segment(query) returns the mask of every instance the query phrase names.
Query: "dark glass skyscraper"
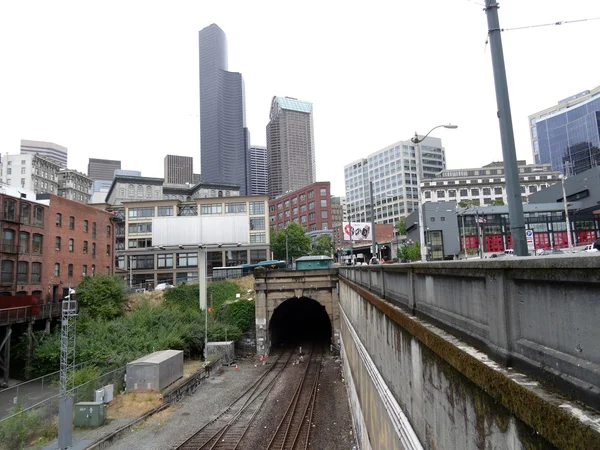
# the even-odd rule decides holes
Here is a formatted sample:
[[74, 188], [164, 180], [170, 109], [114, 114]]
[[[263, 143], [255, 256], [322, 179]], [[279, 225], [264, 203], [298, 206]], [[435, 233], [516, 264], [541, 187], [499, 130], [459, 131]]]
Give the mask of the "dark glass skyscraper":
[[227, 51], [227, 43], [225, 34], [215, 23], [199, 31], [200, 107], [201, 154], [201, 173], [203, 182], [222, 182], [240, 185], [240, 193], [244, 196], [247, 192], [246, 167], [246, 154], [249, 147], [245, 125], [244, 83], [241, 73], [228, 72]]

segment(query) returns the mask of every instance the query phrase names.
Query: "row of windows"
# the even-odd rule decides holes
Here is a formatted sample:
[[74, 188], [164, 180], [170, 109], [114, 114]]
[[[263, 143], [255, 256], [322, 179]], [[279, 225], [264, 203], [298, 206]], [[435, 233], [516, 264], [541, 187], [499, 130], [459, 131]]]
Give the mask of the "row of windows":
[[[41, 283], [42, 263], [36, 262], [31, 263], [31, 274], [29, 274], [29, 262], [25, 261], [19, 261], [17, 264], [17, 268], [16, 279], [18, 284], [37, 284]], [[15, 262], [6, 260], [1, 262], [0, 278], [3, 283], [13, 283], [15, 274], [14, 272]], [[61, 263], [54, 263], [54, 277], [60, 277], [61, 273]], [[68, 264], [67, 271], [67, 275], [69, 278], [73, 277], [74, 268], [73, 264]], [[88, 276], [88, 265], [82, 265], [82, 276]], [[91, 275], [94, 276], [96, 270], [95, 265], [91, 265]], [[105, 270], [106, 274], [110, 274], [110, 267], [106, 265]]]
[[[60, 251], [62, 244], [62, 239], [60, 236], [56, 236], [55, 241], [55, 250]], [[75, 252], [75, 243], [74, 239], [70, 238], [68, 242], [68, 248], [69, 252]], [[83, 241], [83, 245], [82, 250], [84, 254], [88, 254], [88, 247], [89, 249], [88, 241]], [[95, 258], [96, 254], [96, 243], [93, 242], [91, 248], [92, 253], [92, 257]], [[110, 245], [106, 245], [106, 255], [110, 257]]]
[[[327, 219], [328, 217], [328, 211], [326, 210], [322, 210], [321, 213], [321, 218], [323, 219]], [[316, 216], [314, 212], [308, 214], [308, 220], [313, 221], [314, 221]], [[303, 215], [299, 218], [302, 223], [306, 222], [307, 216]], [[279, 220], [283, 219], [283, 213], [281, 212], [276, 216]], [[276, 217], [271, 215], [269, 219], [271, 223], [275, 221]], [[288, 218], [290, 217], [289, 211], [285, 211], [285, 217]]]
[[[2, 233], [2, 252], [11, 253], [16, 252], [26, 254], [30, 253], [30, 234], [27, 232], [19, 232], [19, 236], [18, 249], [15, 245], [16, 232], [11, 229], [4, 229]], [[43, 235], [39, 234], [33, 234], [31, 245], [31, 254], [41, 255], [42, 251]]]
[[[62, 227], [62, 223], [63, 221], [61, 213], [56, 213], [56, 227]], [[75, 230], [75, 217], [70, 215], [69, 220], [69, 230]], [[83, 224], [83, 231], [88, 234], [89, 231], [89, 221], [84, 219]], [[96, 222], [92, 222], [92, 237], [96, 239], [97, 227]], [[108, 224], [106, 227], [106, 236], [110, 238], [111, 232], [111, 228]]]
[[44, 219], [44, 209], [40, 206], [34, 206], [33, 211], [33, 220], [31, 220], [31, 204], [25, 202], [21, 202], [20, 207], [20, 213], [17, 217], [17, 203], [15, 199], [4, 198], [3, 215], [4, 220], [19, 222], [22, 224], [27, 225], [33, 224], [34, 226], [43, 227]]
[[[477, 188], [469, 189], [459, 189], [459, 197], [469, 197], [469, 191], [471, 196], [479, 196], [481, 191], [484, 196], [492, 195], [492, 188], [486, 188], [481, 189]], [[521, 193], [534, 193], [538, 191], [538, 187], [534, 185], [529, 185], [528, 187], [524, 186], [521, 186]], [[496, 195], [503, 195], [503, 188], [499, 187], [493, 188], [493, 193]], [[457, 190], [450, 189], [448, 191], [448, 197], [453, 198], [457, 197]], [[436, 191], [437, 198], [445, 198], [446, 196], [446, 191], [442, 190]], [[425, 198], [431, 198], [432, 191], [424, 191]], [[546, 185], [540, 185], [540, 189], [543, 189], [547, 187]]]

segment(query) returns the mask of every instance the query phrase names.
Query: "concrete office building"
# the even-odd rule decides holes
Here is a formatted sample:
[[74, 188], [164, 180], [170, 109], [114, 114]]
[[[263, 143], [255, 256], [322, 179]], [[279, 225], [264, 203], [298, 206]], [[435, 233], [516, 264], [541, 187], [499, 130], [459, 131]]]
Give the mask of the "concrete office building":
[[28, 140], [21, 140], [20, 154], [37, 154], [58, 164], [62, 167], [67, 167], [68, 157], [68, 152], [67, 148], [60, 145], [49, 142]]
[[[348, 164], [344, 168], [344, 172], [348, 221], [357, 222], [369, 222], [371, 218], [370, 181], [373, 180], [373, 190], [375, 222], [386, 224], [395, 224], [399, 218], [407, 215], [416, 210], [418, 205], [417, 168], [415, 153], [415, 145], [409, 140], [394, 143], [368, 156]], [[433, 137], [427, 137], [420, 145], [422, 166], [421, 180], [432, 178], [446, 167], [445, 150], [442, 146], [441, 139]]]
[[193, 158], [191, 157], [174, 155], [166, 155], [164, 159], [164, 174], [165, 184], [180, 184], [193, 183]]
[[51, 159], [35, 154], [17, 154], [15, 155], [6, 155], [0, 164], [0, 182], [6, 185], [32, 191], [37, 194], [45, 193], [58, 194], [58, 175], [62, 165]]
[[228, 71], [226, 35], [215, 23], [199, 31], [200, 115], [201, 145], [201, 171], [203, 181], [209, 183], [222, 183], [239, 184], [242, 195], [247, 193], [246, 170], [246, 154], [249, 147], [248, 134], [245, 123], [244, 82], [241, 74]]
[[270, 112], [270, 120], [266, 128], [269, 176], [269, 195], [271, 199], [283, 194], [300, 189], [316, 181], [315, 149], [312, 112], [313, 110], [312, 103], [288, 97], [273, 97]]
[[[476, 205], [508, 204], [503, 162], [494, 162], [479, 168], [455, 169], [445, 169], [433, 177], [421, 182], [423, 202], [442, 202], [446, 201], [467, 202]], [[517, 161], [523, 203], [527, 203], [529, 195], [546, 188], [558, 180], [561, 173], [552, 170], [550, 164], [536, 164], [528, 165], [525, 160]]]
[[121, 169], [121, 161], [115, 160], [101, 159], [89, 158], [88, 165], [88, 177], [95, 181], [98, 180], [111, 180], [114, 178], [115, 170]]
[[248, 175], [249, 195], [268, 195], [268, 177], [267, 154], [267, 148], [260, 146], [251, 146], [249, 152], [248, 171], [249, 169]]
[[86, 204], [90, 202], [92, 194], [93, 184], [93, 180], [84, 174], [75, 170], [67, 169], [61, 169], [58, 174], [58, 195], [67, 199]]
[[600, 86], [591, 90], [587, 90], [558, 102], [558, 104], [535, 113], [529, 116], [530, 131], [534, 160], [537, 163], [551, 164], [553, 170], [562, 172], [567, 177], [577, 174], [596, 166], [600, 165], [600, 123], [598, 119], [600, 112]]

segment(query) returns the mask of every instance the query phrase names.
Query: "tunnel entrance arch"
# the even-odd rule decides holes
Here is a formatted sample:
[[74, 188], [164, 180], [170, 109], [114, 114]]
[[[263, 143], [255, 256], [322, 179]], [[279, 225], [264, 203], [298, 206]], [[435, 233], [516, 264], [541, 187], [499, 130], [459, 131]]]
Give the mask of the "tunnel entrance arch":
[[[338, 269], [303, 270], [305, 271], [281, 270], [268, 272], [259, 268], [253, 272], [255, 279], [256, 347], [257, 353], [261, 354], [270, 351], [274, 341], [279, 342], [283, 339], [306, 336], [310, 338], [321, 337], [329, 342], [337, 342], [339, 333]], [[286, 331], [285, 326], [292, 327]], [[328, 338], [323, 335], [328, 332]]]

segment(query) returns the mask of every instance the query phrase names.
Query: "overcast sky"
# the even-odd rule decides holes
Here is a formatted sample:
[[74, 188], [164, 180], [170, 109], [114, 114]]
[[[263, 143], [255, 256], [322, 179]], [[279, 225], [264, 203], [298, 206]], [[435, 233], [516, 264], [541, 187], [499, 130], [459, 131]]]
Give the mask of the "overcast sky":
[[[120, 159], [123, 168], [141, 170], [144, 176], [163, 177], [163, 159], [166, 154], [194, 156], [195, 172], [199, 171], [199, 123], [198, 30], [216, 22], [228, 37], [229, 70], [241, 72], [245, 78], [247, 123], [253, 144], [264, 145], [271, 99], [275, 95], [295, 97], [313, 102], [318, 181], [331, 181], [333, 194], [344, 195], [343, 166], [399, 140], [409, 139], [416, 131], [423, 134], [437, 124], [459, 124], [458, 130], [435, 130], [446, 148], [448, 168], [473, 167], [502, 159], [490, 51], [486, 46], [487, 24], [481, 0], [305, 1], [101, 1], [4, 1], [0, 7], [0, 152], [19, 153], [20, 138], [49, 141], [69, 147], [69, 167], [86, 172], [88, 158]], [[600, 85], [600, 20], [504, 32], [503, 40], [518, 158], [532, 161], [527, 116], [566, 97]], [[600, 17], [599, 0], [501, 1], [500, 24], [504, 28]]]

